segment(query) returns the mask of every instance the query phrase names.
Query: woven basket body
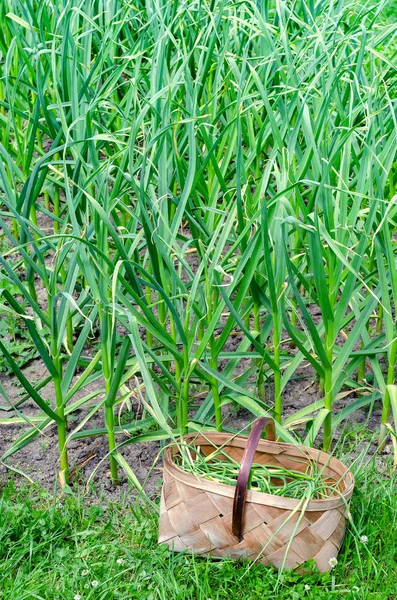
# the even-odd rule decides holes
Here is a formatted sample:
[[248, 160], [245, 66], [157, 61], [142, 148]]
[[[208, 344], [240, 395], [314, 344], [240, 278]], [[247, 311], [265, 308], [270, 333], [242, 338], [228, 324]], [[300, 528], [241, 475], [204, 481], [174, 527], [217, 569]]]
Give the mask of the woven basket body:
[[[320, 500], [313, 499], [307, 503], [303, 511], [301, 501], [250, 490], [246, 492], [240, 540], [232, 532], [234, 486], [218, 484], [184, 471], [175, 464], [174, 458], [178, 450], [176, 446], [166, 450], [164, 458], [164, 478], [160, 509], [159, 543], [165, 543], [175, 551], [187, 550], [203, 556], [257, 559], [266, 565], [272, 565], [277, 568], [295, 569], [311, 558], [321, 573], [330, 570], [330, 559], [337, 556], [344, 537], [346, 512], [354, 488], [354, 480], [350, 471], [338, 460], [321, 451], [301, 446], [264, 440], [260, 440], [255, 453], [254, 462], [274, 466], [280, 466], [304, 472], [309, 459], [314, 460], [323, 473], [323, 477], [338, 481], [339, 494]], [[240, 463], [247, 442], [246, 438], [238, 436], [231, 439], [228, 433], [212, 433], [205, 435], [216, 447], [227, 443], [223, 450]], [[190, 445], [200, 446], [201, 452], [208, 454], [214, 451], [214, 447], [202, 436], [190, 435], [185, 438]]]

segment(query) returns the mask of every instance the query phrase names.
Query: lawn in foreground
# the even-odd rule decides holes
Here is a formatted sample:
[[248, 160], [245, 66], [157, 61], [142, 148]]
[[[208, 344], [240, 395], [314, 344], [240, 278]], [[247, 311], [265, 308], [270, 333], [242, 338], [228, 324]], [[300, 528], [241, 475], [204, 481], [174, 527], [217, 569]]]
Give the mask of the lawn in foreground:
[[248, 566], [228, 560], [213, 561], [182, 554], [171, 554], [165, 546], [157, 546], [157, 509], [140, 506], [126, 499], [120, 504], [106, 504], [99, 499], [96, 505], [89, 505], [80, 497], [62, 496], [56, 499], [34, 486], [18, 490], [12, 481], [2, 483], [0, 505], [0, 598], [5, 600], [42, 599], [82, 600], [91, 599], [198, 600], [239, 599], [243, 600], [356, 598], [362, 600], [395, 600], [397, 584], [397, 509], [396, 476], [387, 470], [381, 474], [378, 460], [356, 469], [356, 491], [351, 505], [356, 529], [349, 527], [337, 565], [330, 574], [322, 575], [312, 572], [304, 576], [288, 573], [279, 579], [278, 573], [261, 565]]

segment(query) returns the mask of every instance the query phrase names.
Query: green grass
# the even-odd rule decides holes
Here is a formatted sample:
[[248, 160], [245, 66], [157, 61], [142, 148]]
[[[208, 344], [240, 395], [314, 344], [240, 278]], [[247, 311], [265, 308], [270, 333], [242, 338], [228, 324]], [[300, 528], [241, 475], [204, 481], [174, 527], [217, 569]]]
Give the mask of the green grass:
[[385, 16], [390, 23], [395, 23], [397, 20], [397, 4], [396, 0], [389, 0], [386, 5], [384, 11]]
[[[353, 497], [351, 510], [357, 532], [349, 527], [336, 567], [329, 574], [321, 575], [311, 570], [304, 577], [288, 572], [279, 579], [277, 572], [261, 565], [246, 566], [229, 560], [213, 561], [184, 554], [172, 554], [163, 546], [157, 546], [158, 515], [156, 511], [131, 502], [128, 496], [119, 503], [108, 503], [97, 497], [95, 505], [88, 506], [82, 498], [59, 495], [58, 500], [34, 486], [17, 491], [12, 481], [2, 485], [0, 504], [0, 598], [7, 600], [40, 599], [47, 600], [72, 600], [77, 596], [87, 599], [199, 600], [228, 600], [319, 599], [394, 600], [397, 583], [397, 512], [396, 477], [389, 470], [382, 474], [371, 461], [366, 468], [356, 468], [356, 491]], [[368, 542], [360, 541], [360, 536], [367, 536]]]

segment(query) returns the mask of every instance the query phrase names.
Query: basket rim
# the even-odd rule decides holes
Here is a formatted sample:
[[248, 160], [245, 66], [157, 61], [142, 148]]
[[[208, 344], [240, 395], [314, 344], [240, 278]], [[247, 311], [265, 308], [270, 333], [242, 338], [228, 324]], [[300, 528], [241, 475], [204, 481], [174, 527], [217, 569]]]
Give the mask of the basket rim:
[[[304, 510], [314, 512], [331, 510], [342, 506], [346, 508], [352, 495], [354, 487], [354, 477], [350, 469], [338, 459], [322, 451], [299, 444], [292, 444], [284, 442], [274, 442], [261, 439], [256, 450], [267, 451], [271, 454], [280, 454], [292, 449], [301, 451], [305, 454], [312, 454], [316, 458], [322, 458], [324, 462], [328, 462], [331, 469], [335, 469], [338, 474], [344, 480], [345, 488], [339, 495], [323, 499], [312, 499], [307, 504]], [[224, 496], [234, 498], [235, 486], [213, 482], [209, 480], [183, 470], [173, 461], [172, 452], [178, 445], [173, 444], [164, 451], [164, 468], [169, 475], [185, 485]], [[246, 502], [265, 505], [288, 510], [298, 509], [303, 500], [273, 495], [253, 490], [246, 490]], [[187, 434], [182, 438], [186, 441], [196, 441], [203, 443], [209, 440], [219, 446], [228, 441], [230, 446], [244, 448], [248, 438], [238, 435], [232, 436], [228, 433], [222, 432], [206, 432], [204, 437], [199, 433]]]

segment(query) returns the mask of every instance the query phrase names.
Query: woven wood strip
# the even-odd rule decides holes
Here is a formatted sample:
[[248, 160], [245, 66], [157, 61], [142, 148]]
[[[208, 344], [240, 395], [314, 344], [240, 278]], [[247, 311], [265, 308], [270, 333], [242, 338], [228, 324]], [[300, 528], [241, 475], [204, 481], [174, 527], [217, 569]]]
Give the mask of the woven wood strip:
[[180, 492], [178, 488], [177, 481], [171, 477], [168, 481], [167, 486], [164, 486], [164, 498], [166, 506], [168, 510], [180, 503], [181, 499]]
[[244, 511], [243, 525], [242, 530], [243, 535], [254, 529], [260, 525], [267, 522], [272, 521], [272, 515], [267, 511], [258, 511], [256, 506], [252, 504], [247, 504]]
[[293, 546], [288, 549], [284, 547], [280, 549], [272, 554], [268, 555], [267, 559], [272, 565], [278, 569], [285, 568], [283, 569], [289, 570], [294, 569], [298, 566], [303, 562], [299, 554], [296, 553]]
[[320, 551], [324, 544], [324, 540], [318, 536], [314, 535], [311, 531], [309, 527], [304, 527], [299, 533], [295, 535], [293, 543], [295, 550], [304, 561], [306, 561], [312, 558]]
[[297, 513], [288, 515], [288, 519], [286, 519], [286, 515], [284, 514], [275, 519], [266, 525], [267, 530], [276, 536], [283, 544], [288, 542], [292, 535], [300, 533], [303, 529], [308, 527], [307, 521], [303, 518], [301, 513], [295, 512]]
[[207, 536], [200, 528], [191, 533], [181, 537], [182, 542], [189, 548], [194, 548], [194, 552], [197, 554], [207, 554], [211, 551], [212, 543], [208, 536]]
[[201, 489], [192, 487], [191, 486], [187, 486], [176, 481], [175, 483], [179, 497], [183, 497], [186, 500], [195, 498], [200, 499], [198, 498], [204, 494], [204, 493]]
[[346, 521], [345, 516], [341, 515], [339, 522], [337, 526], [334, 531], [329, 538], [329, 541], [333, 543], [339, 551], [341, 547], [343, 540], [346, 528]]
[[338, 548], [331, 541], [327, 541], [320, 550], [314, 557], [315, 562], [317, 567], [320, 572], [326, 572], [330, 570], [330, 562], [332, 558], [336, 558], [338, 554]]
[[185, 545], [179, 537], [174, 537], [169, 545], [170, 550], [174, 551], [175, 552], [182, 552], [188, 550], [187, 546]]
[[263, 524], [248, 532], [243, 537], [248, 547], [252, 546], [252, 547], [256, 548], [257, 555], [260, 555], [263, 550], [263, 556], [267, 557], [268, 556], [284, 547], [284, 542], [276, 536]]
[[233, 499], [229, 497], [222, 496], [216, 493], [206, 492], [206, 494], [211, 500], [211, 501], [218, 510], [219, 511], [219, 515], [223, 515], [228, 514], [232, 512], [233, 504]]
[[[345, 531], [345, 511], [353, 490], [354, 480], [349, 470], [339, 461], [317, 450], [261, 440], [258, 446], [255, 461], [265, 464], [280, 465], [305, 470], [304, 460], [316, 460], [320, 468], [325, 465], [324, 473], [340, 481], [340, 490], [343, 497], [337, 496], [309, 502], [304, 514], [298, 509], [299, 501], [251, 491], [247, 491], [242, 530], [242, 540], [237, 539], [232, 533], [232, 514], [234, 487], [214, 483], [178, 469], [173, 460], [176, 450], [168, 449], [165, 453], [164, 481], [160, 505], [160, 520], [159, 543], [166, 543], [170, 549], [179, 552], [187, 549], [197, 554], [207, 556], [258, 559], [265, 565], [272, 565], [277, 568], [295, 569], [310, 559], [314, 559], [319, 570], [323, 572], [330, 570], [329, 560], [337, 556], [342, 543]], [[236, 437], [224, 448], [236, 461], [241, 459], [246, 439]], [[198, 436], [190, 436], [189, 443], [196, 443], [208, 454], [214, 451], [214, 447]], [[215, 445], [225, 444], [229, 434], [216, 433], [209, 436]]]
[[[258, 557], [258, 552], [257, 548], [251, 547], [247, 548], [246, 542], [241, 542], [233, 547], [221, 550], [221, 549], [216, 550], [216, 557], [230, 557], [236, 560], [245, 560], [249, 559], [254, 560]], [[266, 558], [262, 558], [261, 562], [266, 565], [270, 565]], [[215, 556], [215, 554], [211, 553], [212, 556]]]
[[187, 509], [185, 504], [183, 502], [168, 510], [169, 519], [174, 530], [177, 535], [180, 536], [186, 535], [193, 531], [197, 530], [200, 524], [192, 517]]
[[[231, 532], [231, 528], [223, 517], [218, 516], [200, 525], [201, 530], [208, 536], [214, 549], [220, 549], [232, 547], [236, 545], [237, 541]], [[230, 521], [231, 515], [228, 515]]]

